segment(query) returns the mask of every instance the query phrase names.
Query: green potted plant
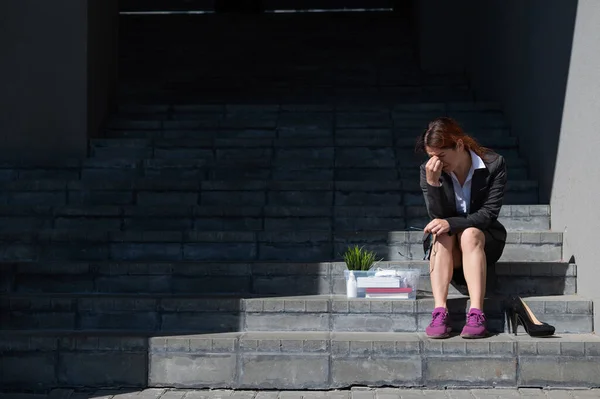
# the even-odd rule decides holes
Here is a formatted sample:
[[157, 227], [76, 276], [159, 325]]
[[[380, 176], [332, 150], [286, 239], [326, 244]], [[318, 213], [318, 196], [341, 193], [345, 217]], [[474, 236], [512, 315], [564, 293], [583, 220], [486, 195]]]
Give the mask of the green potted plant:
[[342, 256], [347, 266], [348, 270], [359, 271], [365, 271], [369, 270], [376, 260], [376, 252], [368, 250], [363, 247], [359, 247], [357, 244], [348, 248], [347, 249]]
[[348, 269], [349, 270], [345, 270], [347, 298], [356, 298], [358, 295], [357, 280], [354, 272], [364, 272], [369, 270], [376, 261], [376, 253], [359, 246], [355, 245], [348, 248], [343, 255], [342, 255]]

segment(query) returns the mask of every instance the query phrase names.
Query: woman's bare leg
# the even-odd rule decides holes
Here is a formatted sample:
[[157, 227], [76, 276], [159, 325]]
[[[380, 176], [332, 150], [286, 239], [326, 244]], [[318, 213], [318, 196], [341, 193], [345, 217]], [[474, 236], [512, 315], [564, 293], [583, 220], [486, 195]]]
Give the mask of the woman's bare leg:
[[447, 234], [437, 235], [431, 252], [430, 261], [430, 277], [435, 304], [435, 308], [441, 307], [446, 308], [449, 286], [453, 273], [455, 253], [458, 247], [456, 235], [450, 236]]
[[462, 252], [463, 269], [470, 297], [471, 307], [481, 310], [483, 309], [483, 303], [486, 291], [486, 258], [484, 250], [485, 246], [485, 236], [483, 232], [476, 228], [468, 228], [459, 234], [460, 247]]

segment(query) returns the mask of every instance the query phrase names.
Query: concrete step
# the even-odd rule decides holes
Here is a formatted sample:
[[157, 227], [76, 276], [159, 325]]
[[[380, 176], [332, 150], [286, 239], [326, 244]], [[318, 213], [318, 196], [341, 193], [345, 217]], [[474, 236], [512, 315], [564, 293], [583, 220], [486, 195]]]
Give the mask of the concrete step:
[[[298, 113], [294, 115], [268, 111], [264, 112], [213, 114], [188, 114], [171, 116], [172, 119], [144, 119], [139, 117], [133, 118], [113, 118], [107, 123], [107, 128], [113, 130], [180, 130], [203, 129], [272, 129], [274, 134], [276, 129], [281, 129], [285, 137], [286, 131], [309, 130], [317, 129], [332, 134], [335, 120], [335, 127], [339, 129], [360, 128], [424, 128], [435, 117], [443, 116], [436, 112], [418, 115], [405, 113], [375, 112]], [[502, 114], [496, 113], [483, 114], [479, 112], [470, 113], [466, 112], [455, 112], [449, 115], [454, 118], [468, 131], [472, 129], [506, 129], [508, 126]]]
[[[339, 258], [349, 245], [359, 245], [374, 251], [385, 260], [405, 260], [420, 259], [423, 255], [422, 232], [391, 231], [341, 232], [311, 231], [288, 232], [212, 231], [111, 231], [71, 229], [63, 230], [0, 231], [0, 260], [5, 261], [93, 260], [188, 261], [254, 261], [259, 260], [296, 261], [329, 261]], [[530, 261], [549, 262], [562, 260], [562, 232], [510, 232], [500, 261]]]
[[[288, 143], [288, 140], [312, 138], [321, 141], [329, 142], [330, 146], [352, 146], [346, 141], [351, 138], [376, 138], [381, 140], [370, 145], [392, 145], [396, 143], [401, 147], [410, 142], [414, 146], [416, 139], [414, 131], [424, 126], [397, 126], [390, 128], [358, 128], [322, 127], [306, 125], [294, 128], [290, 127], [277, 129], [229, 129], [205, 127], [201, 128], [195, 127], [187, 129], [116, 129], [106, 128], [105, 133], [105, 139], [98, 139], [90, 142], [99, 147], [106, 147], [110, 140], [154, 140], [154, 144], [162, 146], [177, 143], [176, 140], [195, 140], [193, 147], [207, 146], [211, 140], [214, 147], [230, 146], [240, 140], [253, 138], [262, 141], [262, 146], [268, 139], [274, 148], [287, 145], [298, 146], [302, 144]], [[511, 137], [509, 128], [481, 127], [475, 127], [468, 131], [483, 144], [492, 148], [506, 148], [511, 146], [517, 138]], [[315, 145], [305, 141], [304, 147], [310, 147]], [[203, 120], [201, 115], [196, 115], [197, 120]], [[198, 126], [198, 122], [192, 126]]]
[[[224, 104], [216, 102], [211, 103], [157, 104], [140, 105], [136, 104], [121, 105], [119, 111], [112, 116], [108, 126], [112, 128], [127, 128], [131, 126], [139, 126], [134, 122], [143, 121], [155, 121], [168, 122], [174, 120], [196, 120], [198, 116], [211, 117], [217, 124], [210, 127], [218, 127], [232, 118], [273, 120], [282, 125], [289, 125], [290, 121], [309, 121], [314, 117], [318, 120], [325, 120], [332, 122], [332, 114], [336, 117], [336, 126], [345, 127], [348, 115], [356, 115], [350, 120], [371, 123], [370, 119], [375, 115], [379, 116], [376, 128], [381, 124], [400, 123], [404, 122], [426, 124], [435, 117], [448, 116], [460, 120], [479, 122], [479, 126], [488, 127], [499, 127], [505, 119], [501, 110], [473, 102], [460, 102], [446, 105], [442, 103], [428, 102], [410, 102], [391, 104], [373, 103], [361, 108], [349, 108], [343, 103], [333, 103], [320, 99], [315, 102], [295, 104], [286, 102], [254, 104]], [[415, 85], [413, 88], [424, 90], [444, 90], [444, 85], [426, 85]], [[152, 128], [166, 127], [168, 124], [146, 124]], [[310, 112], [318, 112], [320, 115], [311, 115]], [[315, 103], [319, 104], [318, 108], [311, 105]], [[337, 71], [339, 77], [342, 71]]]
[[[399, 159], [397, 167], [371, 167], [367, 166], [347, 167], [330, 167], [310, 165], [300, 163], [275, 166], [270, 162], [265, 161], [241, 162], [211, 166], [202, 161], [192, 160], [185, 160], [155, 159], [138, 162], [129, 160], [125, 163], [111, 160], [91, 159], [88, 165], [80, 171], [82, 178], [88, 180], [108, 180], [113, 176], [112, 180], [132, 179], [141, 177], [157, 179], [194, 179], [199, 181], [208, 180], [258, 180], [262, 179], [306, 181], [387, 181], [402, 178], [408, 178], [418, 182], [419, 163], [413, 162], [406, 163]], [[527, 169], [522, 161], [507, 169], [513, 179], [528, 178]], [[53, 177], [46, 171], [42, 176]], [[63, 176], [58, 170], [59, 179]]]
[[[379, 206], [424, 205], [423, 195], [418, 181], [402, 180], [387, 180], [365, 182], [351, 181], [287, 181], [245, 180], [240, 178], [238, 173], [237, 180], [215, 181], [200, 181], [193, 179], [168, 180], [147, 178], [141, 179], [61, 181], [57, 180], [41, 180], [0, 182], [0, 205], [32, 205], [53, 206], [76, 205], [116, 205], [171, 206], [216, 205], [263, 206], [267, 205], [284, 206]], [[529, 180], [507, 182], [504, 204], [538, 204], [538, 182]]]
[[321, 103], [315, 101], [305, 104], [227, 104], [209, 103], [187, 104], [149, 103], [119, 103], [116, 115], [128, 116], [135, 115], [143, 115], [143, 119], [157, 119], [161, 120], [168, 119], [170, 114], [217, 114], [234, 113], [242, 111], [252, 112], [256, 111], [271, 112], [346, 112], [351, 111], [374, 112], [392, 112], [400, 114], [413, 115], [423, 113], [433, 113], [444, 115], [454, 112], [467, 112], [471, 111], [500, 112], [501, 108], [500, 104], [491, 102], [442, 102], [404, 103], [384, 105], [364, 105], [360, 107], [339, 103]]
[[[234, 231], [238, 230], [259, 231], [293, 231], [312, 230], [336, 231], [395, 230], [400, 229], [423, 228], [430, 220], [424, 206], [394, 206], [380, 207], [358, 206], [283, 206], [270, 205], [252, 207], [248, 206], [221, 206], [217, 205], [166, 207], [148, 205], [120, 206], [91, 205], [87, 206], [36, 206], [0, 205], [0, 231], [4, 230], [8, 231], [55, 228], [62, 229], [103, 229], [128, 231], [133, 230], [209, 230]], [[501, 211], [499, 219], [509, 231], [537, 230], [541, 231], [550, 230], [549, 205], [504, 205]]]
[[[90, 158], [68, 166], [60, 165], [38, 165], [0, 164], [0, 182], [43, 180], [124, 180], [140, 178], [166, 179], [175, 180], [184, 179], [207, 180], [250, 180], [263, 179], [286, 180], [331, 180], [351, 181], [408, 179], [418, 181], [419, 166], [424, 160], [411, 153], [410, 157], [395, 158], [394, 163], [387, 159], [388, 166], [377, 166], [377, 160], [370, 162], [376, 165], [354, 164], [343, 166], [326, 166], [328, 159], [309, 158], [299, 161], [278, 164], [270, 159], [221, 159], [218, 165], [205, 160], [191, 159], [175, 159], [165, 158], [161, 159], [115, 158]], [[509, 159], [508, 170], [511, 180], [527, 180], [527, 162], [519, 158]], [[189, 153], [193, 155], [193, 148]]]
[[[346, 291], [344, 272], [346, 265], [342, 262], [297, 263], [293, 262], [164, 262], [150, 261], [146, 262], [110, 261], [75, 262], [59, 260], [42, 262], [0, 262], [0, 274], [2, 278], [0, 292], [20, 294], [49, 293], [95, 293], [99, 294], [132, 293], [238, 295], [345, 295]], [[577, 265], [561, 262], [499, 262], [495, 267], [497, 293], [503, 294], [540, 295], [576, 294]], [[423, 261], [391, 262], [381, 261], [376, 267], [420, 269], [419, 291], [426, 296], [431, 294], [428, 263]], [[451, 294], [460, 294], [462, 287], [451, 286]]]
[[[300, 155], [309, 159], [316, 156], [334, 158], [334, 149], [342, 149], [350, 147], [389, 148], [396, 148], [396, 156], [407, 155], [414, 151], [415, 144], [414, 133], [409, 137], [403, 137], [409, 132], [401, 131], [393, 131], [389, 129], [346, 129], [336, 131], [333, 138], [316, 137], [308, 142], [305, 137], [280, 138], [262, 137], [268, 135], [257, 132], [246, 132], [248, 137], [223, 138], [220, 132], [215, 132], [215, 138], [208, 133], [198, 132], [186, 138], [187, 132], [179, 138], [165, 139], [157, 137], [153, 138], [130, 138], [94, 139], [90, 140], [90, 151], [92, 157], [111, 157], [120, 156], [168, 158], [189, 158], [193, 155], [199, 157], [213, 159], [223, 154], [227, 154], [226, 149], [263, 149], [261, 155], [276, 158], [285, 158], [290, 156], [289, 151], [293, 149]], [[516, 149], [519, 141], [514, 137], [499, 135], [508, 134], [501, 131], [490, 131], [489, 135], [480, 140], [482, 145], [488, 146], [509, 157], [514, 158], [513, 152], [507, 151]], [[252, 134], [259, 137], [252, 138]]]
[[[192, 160], [201, 161], [207, 166], [215, 167], [247, 163], [257, 166], [287, 166], [298, 163], [305, 167], [355, 167], [359, 165], [366, 167], [393, 167], [399, 162], [411, 161], [418, 164], [425, 160], [422, 154], [416, 154], [414, 149], [392, 147], [380, 139], [345, 139], [340, 146], [301, 148], [286, 148], [277, 149], [263, 147], [245, 148], [238, 147], [234, 148], [168, 147], [137, 147], [122, 145], [116, 141], [113, 146], [91, 147], [92, 160], [109, 160], [126, 158], [132, 160], [142, 161], [148, 159]], [[506, 158], [508, 164], [512, 166], [519, 165], [513, 161], [519, 159], [520, 155], [516, 147], [502, 148], [497, 151]]]
[[[402, 300], [367, 299], [348, 299], [343, 295], [331, 297], [328, 303], [322, 296], [308, 297], [284, 297], [244, 299], [244, 331], [265, 331], [290, 330], [313, 331], [396, 332], [424, 331], [431, 320], [431, 313], [434, 307], [433, 298], [421, 297], [414, 301]], [[560, 333], [577, 333], [593, 331], [592, 322], [592, 302], [577, 296], [560, 295], [562, 296], [530, 297], [524, 299], [539, 319], [555, 326]], [[490, 297], [484, 303], [484, 310], [488, 319], [488, 327], [490, 331], [497, 332], [508, 331], [502, 298]], [[469, 308], [469, 299], [465, 296], [453, 296], [448, 299], [450, 323], [454, 330], [461, 330], [465, 321], [465, 315]]]
[[447, 387], [595, 387], [600, 377], [600, 338], [592, 334], [562, 334], [553, 339], [534, 338], [521, 334], [516, 336], [501, 334], [482, 340], [465, 340], [457, 336], [446, 340], [430, 340], [420, 333], [275, 332], [271, 333], [257, 332], [190, 335], [167, 334], [159, 336], [137, 332], [108, 333], [35, 331], [0, 332], [1, 364], [0, 384], [7, 389], [44, 389], [67, 386], [94, 387], [168, 387], [191, 388], [286, 389], [296, 390], [346, 388], [356, 385], [442, 388]]
[[[415, 300], [347, 299], [345, 295], [337, 296], [324, 295], [244, 298], [238, 297], [213, 297], [204, 295], [144, 294], [12, 294], [0, 296], [2, 330], [52, 329], [57, 330], [105, 330], [180, 331], [201, 333], [247, 331], [325, 331], [356, 332], [407, 332], [424, 331], [431, 320], [431, 313], [434, 307], [433, 298], [422, 297]], [[530, 297], [524, 299], [538, 319], [555, 326], [557, 333], [592, 333], [592, 301], [575, 295], [569, 296]], [[488, 322], [488, 329], [492, 332], [509, 331], [502, 298], [490, 297], [483, 303]], [[454, 330], [460, 330], [465, 322], [465, 315], [469, 308], [469, 301], [467, 296], [453, 296], [448, 299], [450, 323]]]
[[317, 84], [297, 84], [283, 80], [267, 86], [264, 84], [274, 81], [271, 77], [258, 81], [253, 85], [249, 85], [247, 80], [233, 83], [220, 79], [203, 80], [203, 84], [185, 82], [175, 86], [162, 84], [154, 85], [150, 82], [141, 82], [119, 90], [119, 101], [158, 101], [194, 103], [202, 103], [208, 98], [213, 103], [229, 103], [233, 101], [243, 102], [290, 103], [313, 103], [317, 97], [319, 102], [374, 103], [422, 102], [457, 101], [472, 101], [473, 95], [467, 85], [444, 86], [405, 84], [355, 87], [349, 86], [324, 86]]

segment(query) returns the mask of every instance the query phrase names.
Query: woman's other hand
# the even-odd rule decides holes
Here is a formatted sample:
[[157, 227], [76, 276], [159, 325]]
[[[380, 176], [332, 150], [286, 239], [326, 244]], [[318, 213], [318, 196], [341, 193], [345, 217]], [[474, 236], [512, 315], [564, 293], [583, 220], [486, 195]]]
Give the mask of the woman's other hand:
[[426, 165], [426, 179], [428, 184], [432, 186], [440, 186], [440, 182], [439, 182], [443, 167], [443, 162], [436, 156], [432, 156]]
[[443, 219], [434, 219], [425, 227], [424, 232], [427, 233], [432, 233], [437, 235], [447, 233], [450, 231], [450, 227], [449, 222]]

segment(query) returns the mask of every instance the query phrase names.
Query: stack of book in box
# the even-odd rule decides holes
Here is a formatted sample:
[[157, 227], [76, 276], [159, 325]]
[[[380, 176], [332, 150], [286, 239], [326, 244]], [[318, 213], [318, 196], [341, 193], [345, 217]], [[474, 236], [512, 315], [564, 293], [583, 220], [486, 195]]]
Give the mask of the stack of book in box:
[[366, 298], [386, 298], [407, 299], [414, 289], [405, 285], [402, 277], [388, 276], [384, 277], [372, 276], [367, 277], [357, 277], [357, 288], [364, 288]]

